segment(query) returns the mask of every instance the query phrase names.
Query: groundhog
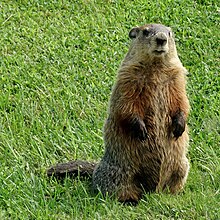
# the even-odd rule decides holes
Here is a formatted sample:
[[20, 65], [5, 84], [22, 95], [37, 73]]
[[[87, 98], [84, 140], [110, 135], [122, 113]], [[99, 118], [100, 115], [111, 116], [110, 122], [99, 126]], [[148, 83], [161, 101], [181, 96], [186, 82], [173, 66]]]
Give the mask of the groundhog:
[[91, 163], [84, 161], [75, 161], [65, 164], [59, 164], [50, 168], [47, 175], [61, 176], [67, 173], [81, 173], [84, 175], [92, 175], [92, 180], [93, 188], [102, 192], [102, 194], [115, 195], [119, 201], [124, 203], [128, 202], [135, 203], [139, 201], [145, 192], [151, 192], [155, 191], [160, 192], [164, 190], [175, 193], [182, 189], [186, 181], [189, 169], [189, 163], [186, 156], [189, 137], [186, 122], [189, 112], [189, 102], [186, 93], [186, 71], [178, 57], [174, 40], [173, 34], [171, 29], [161, 24], [149, 24], [139, 27], [135, 27], [129, 32], [129, 36], [132, 40], [130, 48], [121, 65], [118, 71], [117, 79], [112, 91], [109, 105], [108, 116], [104, 126], [104, 138], [105, 150], [104, 155], [99, 163]]

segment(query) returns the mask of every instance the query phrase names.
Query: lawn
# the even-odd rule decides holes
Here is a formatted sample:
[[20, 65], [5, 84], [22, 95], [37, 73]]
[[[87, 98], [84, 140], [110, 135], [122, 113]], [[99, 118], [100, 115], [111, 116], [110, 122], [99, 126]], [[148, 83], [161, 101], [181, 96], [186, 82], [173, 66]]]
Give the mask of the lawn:
[[[220, 219], [220, 104], [219, 41], [220, 3], [216, 0], [149, 1], [83, 0], [76, 1], [58, 0], [47, 1], [43, 0], [1, 0], [0, 5], [0, 162], [0, 219], [149, 219]], [[191, 112], [188, 123], [190, 128], [190, 146], [188, 155], [190, 159], [191, 167], [187, 183], [183, 192], [175, 196], [167, 194], [146, 194], [137, 207], [124, 206], [114, 200], [91, 194], [89, 180], [83, 180], [67, 178], [62, 182], [47, 178], [45, 172], [50, 165], [75, 159], [81, 159], [93, 161], [99, 160], [103, 153], [102, 127], [107, 114], [108, 102], [119, 65], [129, 47], [128, 31], [134, 26], [146, 23], [162, 23], [171, 27], [175, 33], [178, 52], [182, 62], [189, 72], [187, 90], [191, 106]]]

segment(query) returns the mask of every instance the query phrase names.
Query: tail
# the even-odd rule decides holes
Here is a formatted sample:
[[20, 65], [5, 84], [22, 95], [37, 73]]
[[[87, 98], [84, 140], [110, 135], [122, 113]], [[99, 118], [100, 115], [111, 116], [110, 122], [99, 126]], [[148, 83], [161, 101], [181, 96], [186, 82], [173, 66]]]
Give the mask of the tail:
[[72, 161], [65, 163], [60, 163], [51, 167], [47, 170], [47, 176], [51, 177], [52, 176], [56, 177], [57, 178], [63, 178], [68, 175], [71, 176], [76, 176], [87, 177], [91, 178], [96, 165], [98, 164], [96, 163], [86, 161], [76, 160], [77, 161]]

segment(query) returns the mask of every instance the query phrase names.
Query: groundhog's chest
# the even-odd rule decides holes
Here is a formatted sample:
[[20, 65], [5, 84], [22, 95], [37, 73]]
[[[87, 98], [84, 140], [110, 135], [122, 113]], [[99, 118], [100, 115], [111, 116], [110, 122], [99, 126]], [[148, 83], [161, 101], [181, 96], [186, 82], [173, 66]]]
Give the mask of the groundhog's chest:
[[141, 109], [143, 109], [143, 113], [144, 121], [148, 129], [154, 130], [158, 132], [162, 129], [169, 126], [170, 120], [170, 112], [172, 97], [170, 97], [170, 92], [169, 85], [170, 84], [165, 81], [161, 81], [157, 82], [147, 81], [142, 89], [139, 96], [137, 98], [139, 103], [141, 103]]
[[170, 103], [172, 99], [170, 92], [170, 86], [173, 82], [165, 78], [160, 78], [156, 80], [155, 78], [145, 79], [139, 90], [138, 85], [136, 89], [140, 91], [137, 91], [138, 95], [139, 94], [136, 98], [140, 100], [138, 102], [142, 104], [143, 109], [146, 109], [146, 115], [148, 110], [152, 111], [156, 113], [166, 114], [169, 108]]

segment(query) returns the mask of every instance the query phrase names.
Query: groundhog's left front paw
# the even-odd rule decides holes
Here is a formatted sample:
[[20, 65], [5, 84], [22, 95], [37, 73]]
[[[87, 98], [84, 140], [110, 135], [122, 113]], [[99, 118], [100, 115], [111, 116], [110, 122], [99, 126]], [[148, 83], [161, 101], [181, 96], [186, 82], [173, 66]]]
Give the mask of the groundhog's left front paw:
[[186, 124], [184, 114], [182, 111], [178, 112], [172, 119], [172, 124], [174, 137], [178, 138], [179, 137], [180, 137], [185, 130], [185, 126]]

